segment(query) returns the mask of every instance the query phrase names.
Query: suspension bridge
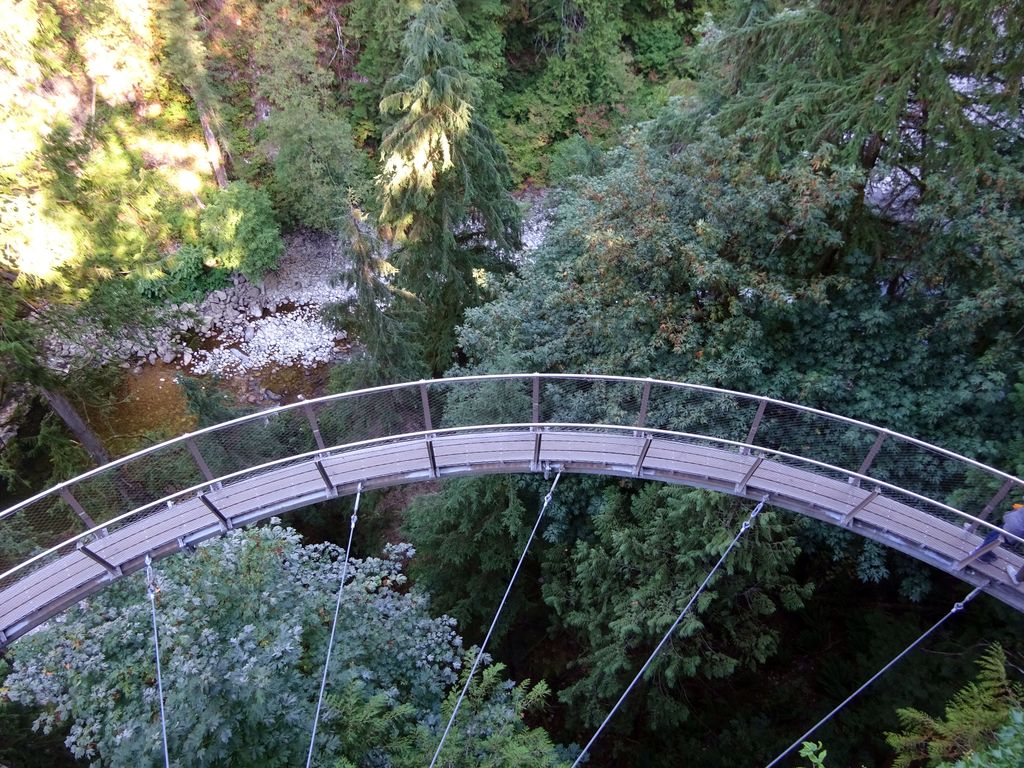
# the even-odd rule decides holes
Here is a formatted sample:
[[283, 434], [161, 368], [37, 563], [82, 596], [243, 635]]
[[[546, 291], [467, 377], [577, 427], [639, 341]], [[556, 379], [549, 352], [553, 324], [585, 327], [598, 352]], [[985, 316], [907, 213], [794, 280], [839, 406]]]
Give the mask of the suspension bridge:
[[[0, 514], [0, 648], [119, 578], [145, 568], [152, 585], [152, 563], [238, 527], [340, 496], [400, 484], [497, 473], [571, 473], [597, 474], [678, 484], [732, 494], [756, 502], [751, 520], [766, 503], [833, 524], [941, 569], [975, 588], [943, 621], [982, 591], [1024, 612], [1024, 540], [999, 526], [999, 512], [1024, 496], [1024, 480], [893, 430], [783, 401], [704, 386], [642, 378], [560, 374], [506, 374], [417, 381], [333, 395], [255, 413], [146, 448], [33, 496]], [[732, 542], [737, 545], [750, 520]]]

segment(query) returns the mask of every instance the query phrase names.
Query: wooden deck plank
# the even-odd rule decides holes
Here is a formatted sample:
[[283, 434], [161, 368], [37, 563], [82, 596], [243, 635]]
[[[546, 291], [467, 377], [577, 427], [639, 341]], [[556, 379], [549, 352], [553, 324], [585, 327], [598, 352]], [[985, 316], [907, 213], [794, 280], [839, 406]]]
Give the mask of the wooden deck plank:
[[0, 623], [0, 627], [14, 622], [6, 620], [7, 616], [20, 616], [30, 614], [48, 602], [72, 590], [76, 585], [105, 574], [105, 570], [98, 564], [79, 552], [73, 552], [33, 573], [30, 577], [15, 584], [0, 593], [0, 617], [5, 617]]
[[[532, 462], [536, 435], [541, 434], [540, 459], [588, 471], [605, 469], [616, 474], [634, 466], [646, 439], [641, 432], [609, 432], [554, 429], [538, 433], [523, 431], [445, 435], [432, 439], [437, 469], [455, 470], [453, 474], [526, 470]], [[15, 626], [83, 589], [97, 590], [106, 573], [103, 568], [80, 552], [72, 552], [40, 568], [0, 592], [0, 629]], [[836, 478], [769, 458], [760, 462], [748, 481], [747, 493], [771, 492], [778, 505], [800, 511], [815, 509], [841, 517], [871, 494], [869, 490]], [[194, 496], [109, 531], [109, 535], [90, 544], [93, 551], [117, 565], [135, 560], [146, 552], [174, 544], [179, 536], [188, 536], [218, 526], [219, 520]], [[970, 551], [983, 539], [947, 521], [882, 494], [858, 511], [854, 523], [900, 539], [907, 548], [922, 547], [954, 562]], [[209, 493], [210, 499], [228, 518], [243, 515], [260, 520], [261, 511], [306, 502], [327, 489], [311, 459], [231, 482]], [[727, 491], [744, 477], [756, 459], [753, 455], [693, 442], [652, 438], [643, 466], [652, 478], [685, 483], [688, 478], [700, 478]], [[424, 437], [333, 452], [323, 457], [323, 465], [333, 484], [348, 486], [363, 480], [401, 482], [422, 477], [431, 469]], [[1015, 589], [1004, 570], [1007, 564], [1021, 567], [1024, 557], [999, 547], [995, 563], [972, 562], [968, 568]]]

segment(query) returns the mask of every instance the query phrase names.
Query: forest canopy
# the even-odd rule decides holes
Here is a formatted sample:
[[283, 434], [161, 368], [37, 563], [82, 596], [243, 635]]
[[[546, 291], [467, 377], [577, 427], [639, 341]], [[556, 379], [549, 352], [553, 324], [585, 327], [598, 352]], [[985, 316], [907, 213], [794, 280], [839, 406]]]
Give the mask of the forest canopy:
[[[880, 425], [1024, 475], [1024, 8], [1018, 0], [635, 0], [0, 0], [0, 506], [175, 433], [240, 415], [241, 384], [180, 370], [181, 401], [156, 430], [119, 434], [116, 422], [135, 371], [123, 346], [243, 285], [263, 294], [297, 242], [323, 249], [344, 297], [323, 307], [324, 328], [347, 337], [328, 374], [292, 373], [333, 391], [442, 375], [530, 372], [614, 374], [682, 381], [775, 397]], [[618, 714], [588, 765], [762, 765], [962, 597], [963, 585], [867, 539], [769, 506]], [[744, 500], [691, 488], [581, 475], [562, 478], [443, 754], [446, 766], [568, 766], [751, 512]], [[316, 764], [362, 768], [428, 764], [550, 484], [539, 476], [492, 475], [368, 495], [350, 567]], [[170, 749], [180, 765], [294, 765], [305, 757], [350, 509], [336, 503], [226, 537], [158, 564], [159, 610]], [[0, 661], [0, 764], [13, 765], [158, 765], [161, 745], [145, 581], [132, 575], [3, 651]], [[1018, 765], [1024, 745], [1022, 618], [981, 599], [786, 765], [938, 767]], [[37, 551], [36, 530], [0, 528], [0, 561]], [[240, 323], [263, 317], [263, 306], [245, 306]]]

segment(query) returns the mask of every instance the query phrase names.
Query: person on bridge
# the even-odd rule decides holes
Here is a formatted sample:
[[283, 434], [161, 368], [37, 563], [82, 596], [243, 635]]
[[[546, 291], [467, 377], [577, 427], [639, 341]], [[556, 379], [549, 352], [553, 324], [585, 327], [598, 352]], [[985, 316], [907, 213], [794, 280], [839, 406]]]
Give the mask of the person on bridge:
[[[1005, 531], [1017, 537], [1024, 538], [1024, 503], [1013, 503], [1011, 510], [1004, 515], [1003, 528]], [[1024, 575], [1024, 566], [1018, 569], [1011, 565], [1007, 565], [1007, 570], [1008, 574], [1015, 584], [1020, 584]]]
[[[980, 544], [967, 555], [968, 560], [982, 551], [977, 559], [987, 563], [995, 562], [996, 556], [992, 550], [997, 542], [1002, 543], [1006, 541], [1002, 531], [1009, 533], [1017, 537], [1024, 538], [1024, 503], [1014, 503], [1009, 511], [1004, 514], [1002, 530], [992, 530], [987, 534]], [[1024, 574], [1024, 567], [1016, 569], [1012, 566], [1007, 566], [1007, 571], [1014, 583], [1018, 584]]]

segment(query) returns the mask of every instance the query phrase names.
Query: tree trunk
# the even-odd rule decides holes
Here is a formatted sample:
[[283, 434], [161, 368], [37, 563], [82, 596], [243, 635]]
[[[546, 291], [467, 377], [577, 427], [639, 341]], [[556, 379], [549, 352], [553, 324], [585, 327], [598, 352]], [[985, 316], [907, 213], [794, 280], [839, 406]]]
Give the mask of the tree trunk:
[[204, 101], [192, 94], [199, 116], [201, 126], [206, 143], [208, 156], [218, 187], [223, 190], [229, 185], [222, 151], [213, 129], [213, 122], [208, 108]]
[[68, 399], [61, 393], [40, 385], [39, 390], [51, 408], [64, 422], [68, 428], [86, 451], [99, 466], [110, 462], [110, 455], [102, 444], [95, 432], [91, 429]]

